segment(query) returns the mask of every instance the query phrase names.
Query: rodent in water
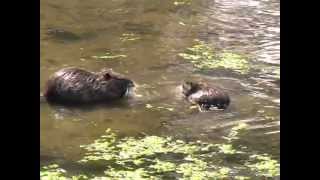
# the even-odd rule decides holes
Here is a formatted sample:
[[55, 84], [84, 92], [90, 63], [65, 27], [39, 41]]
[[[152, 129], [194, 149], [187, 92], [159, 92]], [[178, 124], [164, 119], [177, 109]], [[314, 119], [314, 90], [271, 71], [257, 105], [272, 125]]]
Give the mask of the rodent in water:
[[192, 103], [200, 105], [201, 108], [207, 110], [211, 107], [216, 107], [219, 109], [225, 109], [229, 106], [230, 102], [230, 98], [228, 94], [220, 89], [216, 87], [211, 87], [204, 83], [197, 83], [189, 81], [185, 81], [182, 87], [184, 96]]
[[134, 83], [130, 80], [115, 72], [110, 69], [104, 69], [100, 72], [91, 72], [81, 69], [72, 67], [62, 69], [53, 74], [48, 81], [44, 93], [44, 97], [48, 102], [64, 104], [77, 104], [100, 103], [109, 102], [113, 100], [119, 99], [123, 97], [134, 87]]

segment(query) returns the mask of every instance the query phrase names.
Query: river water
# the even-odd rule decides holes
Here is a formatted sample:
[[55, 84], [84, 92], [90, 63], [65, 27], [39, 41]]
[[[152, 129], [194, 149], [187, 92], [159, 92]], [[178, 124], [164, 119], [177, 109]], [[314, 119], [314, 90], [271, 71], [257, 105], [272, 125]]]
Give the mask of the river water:
[[[97, 71], [104, 67], [108, 67], [131, 78], [137, 85], [135, 92], [136, 96], [125, 101], [106, 106], [97, 106], [83, 109], [49, 105], [42, 102], [40, 106], [41, 127], [40, 132], [41, 150], [41, 161], [45, 161], [52, 157], [58, 157], [65, 160], [77, 160], [83, 152], [79, 145], [92, 143], [97, 138], [109, 127], [122, 136], [134, 136], [142, 134], [155, 135], [169, 135], [182, 139], [201, 140], [209, 142], [219, 142], [233, 126], [240, 122], [245, 122], [250, 125], [248, 133], [242, 142], [256, 151], [273, 155], [276, 159], [280, 159], [280, 77], [274, 72], [279, 71], [280, 63], [280, 11], [279, 0], [194, 0], [191, 4], [177, 5], [171, 0], [94, 0], [90, 1], [78, 0], [57, 0], [53, 1], [41, 0], [40, 19], [40, 38], [41, 74], [40, 91], [43, 91], [45, 83], [51, 74], [64, 67], [73, 66], [84, 68], [91, 71]], [[242, 75], [228, 71], [213, 71], [205, 73], [197, 72], [192, 64], [177, 55], [194, 44], [194, 39], [200, 39], [214, 48], [217, 52], [226, 50], [247, 55], [254, 69], [248, 75]], [[194, 109], [190, 109], [190, 104], [181, 98], [180, 86], [184, 79], [191, 79], [202, 80], [221, 87], [229, 93], [231, 98], [231, 106], [225, 111], [201, 113]], [[122, 56], [112, 59], [101, 59], [96, 57], [108, 53]], [[164, 108], [146, 108], [151, 106]], [[129, 40], [125, 37], [138, 38]]]

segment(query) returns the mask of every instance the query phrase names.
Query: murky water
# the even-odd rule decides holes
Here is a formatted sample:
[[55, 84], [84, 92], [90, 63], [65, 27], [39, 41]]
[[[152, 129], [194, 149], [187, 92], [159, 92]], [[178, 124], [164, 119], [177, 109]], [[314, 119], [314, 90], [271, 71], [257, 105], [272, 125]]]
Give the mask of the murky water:
[[[47, 157], [57, 157], [67, 160], [77, 160], [82, 152], [79, 145], [90, 143], [97, 138], [109, 127], [124, 136], [144, 134], [169, 135], [184, 139], [199, 139], [211, 142], [220, 141], [221, 137], [227, 134], [229, 129], [239, 122], [245, 122], [250, 125], [249, 134], [242, 142], [258, 151], [272, 154], [275, 158], [279, 159], [280, 103], [280, 79], [273, 74], [273, 70], [278, 70], [280, 65], [280, 58], [279, 54], [280, 42], [279, 0], [223, 0], [207, 1], [203, 0], [193, 1], [191, 5], [175, 6], [172, 0], [96, 0], [92, 1], [76, 0], [59, 0], [53, 1], [41, 0], [40, 16], [41, 74], [41, 82], [40, 91], [42, 91], [46, 81], [52, 73], [64, 67], [71, 66], [81, 67], [91, 71], [97, 71], [104, 67], [109, 67], [129, 77], [137, 83], [136, 97], [108, 106], [100, 106], [83, 109], [51, 106], [45, 103], [41, 103], [41, 160], [45, 161]], [[192, 65], [177, 55], [193, 45], [193, 39], [199, 39], [205, 41], [218, 51], [229, 50], [249, 56], [255, 70], [247, 75], [240, 75], [227, 71], [216, 71], [205, 73], [199, 73], [195, 71]], [[190, 104], [181, 98], [179, 87], [181, 82], [186, 79], [206, 80], [210, 84], [215, 84], [225, 89], [231, 96], [231, 106], [225, 111], [200, 113], [196, 110], [189, 108]], [[93, 57], [108, 53], [126, 56], [113, 59], [101, 59]], [[125, 41], [126, 34], [132, 34], [139, 39]], [[146, 108], [147, 104], [157, 107], [165, 108]]]

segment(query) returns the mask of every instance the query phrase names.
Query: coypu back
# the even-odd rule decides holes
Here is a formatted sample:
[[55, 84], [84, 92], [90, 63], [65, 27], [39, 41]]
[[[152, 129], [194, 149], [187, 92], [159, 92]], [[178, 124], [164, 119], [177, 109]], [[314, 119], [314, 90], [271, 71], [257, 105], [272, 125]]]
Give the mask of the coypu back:
[[183, 93], [186, 98], [191, 102], [197, 104], [198, 104], [203, 108], [208, 109], [213, 106], [218, 108], [219, 109], [225, 109], [229, 106], [230, 102], [230, 99], [228, 94], [220, 89], [216, 87], [211, 87], [203, 83], [198, 83], [187, 81], [183, 83]]
[[104, 69], [103, 71], [96, 73], [77, 68], [65, 68], [58, 71], [51, 76], [46, 85], [44, 95], [47, 101], [49, 102], [67, 104], [82, 104], [103, 102], [107, 102], [118, 99], [124, 96], [134, 85], [132, 81], [126, 78], [119, 74], [114, 72], [110, 69]]

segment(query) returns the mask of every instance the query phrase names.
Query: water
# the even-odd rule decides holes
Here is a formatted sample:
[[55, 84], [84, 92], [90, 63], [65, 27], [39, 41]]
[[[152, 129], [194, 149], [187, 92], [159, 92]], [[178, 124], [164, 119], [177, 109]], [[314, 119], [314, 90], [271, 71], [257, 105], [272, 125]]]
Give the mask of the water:
[[[79, 145], [88, 144], [101, 135], [107, 128], [111, 128], [123, 136], [134, 136], [142, 134], [155, 135], [169, 135], [183, 139], [199, 139], [210, 142], [218, 142], [237, 122], [245, 122], [250, 125], [249, 132], [243, 143], [259, 152], [272, 154], [274, 158], [279, 159], [280, 137], [280, 79], [274, 75], [273, 71], [279, 69], [280, 63], [279, 50], [280, 46], [279, 35], [280, 37], [279, 0], [225, 0], [207, 1], [203, 0], [193, 1], [191, 5], [175, 6], [171, 0], [102, 0], [86, 1], [82, 0], [56, 1], [41, 0], [40, 18], [41, 74], [40, 92], [43, 91], [45, 83], [52, 73], [64, 67], [73, 66], [81, 67], [91, 71], [97, 71], [104, 67], [108, 67], [129, 77], [137, 83], [136, 97], [107, 106], [100, 106], [85, 108], [71, 108], [60, 106], [51, 106], [42, 102], [40, 107], [41, 127], [40, 149], [41, 153], [41, 163], [56, 157], [65, 161], [78, 160], [83, 152]], [[248, 55], [256, 70], [247, 75], [239, 75], [229, 71], [204, 73], [194, 72], [193, 66], [177, 55], [193, 45], [195, 39], [200, 39], [215, 47], [216, 51], [229, 50], [238, 53]], [[190, 109], [190, 104], [181, 98], [179, 88], [184, 79], [206, 80], [209, 84], [215, 84], [227, 90], [231, 97], [231, 106], [225, 111], [203, 113]], [[102, 55], [108, 52], [117, 55], [123, 55], [127, 56], [113, 59], [99, 59], [92, 57]], [[140, 39], [132, 41], [122, 41], [123, 34], [132, 34]], [[146, 109], [147, 104], [156, 107], [165, 107]]]

